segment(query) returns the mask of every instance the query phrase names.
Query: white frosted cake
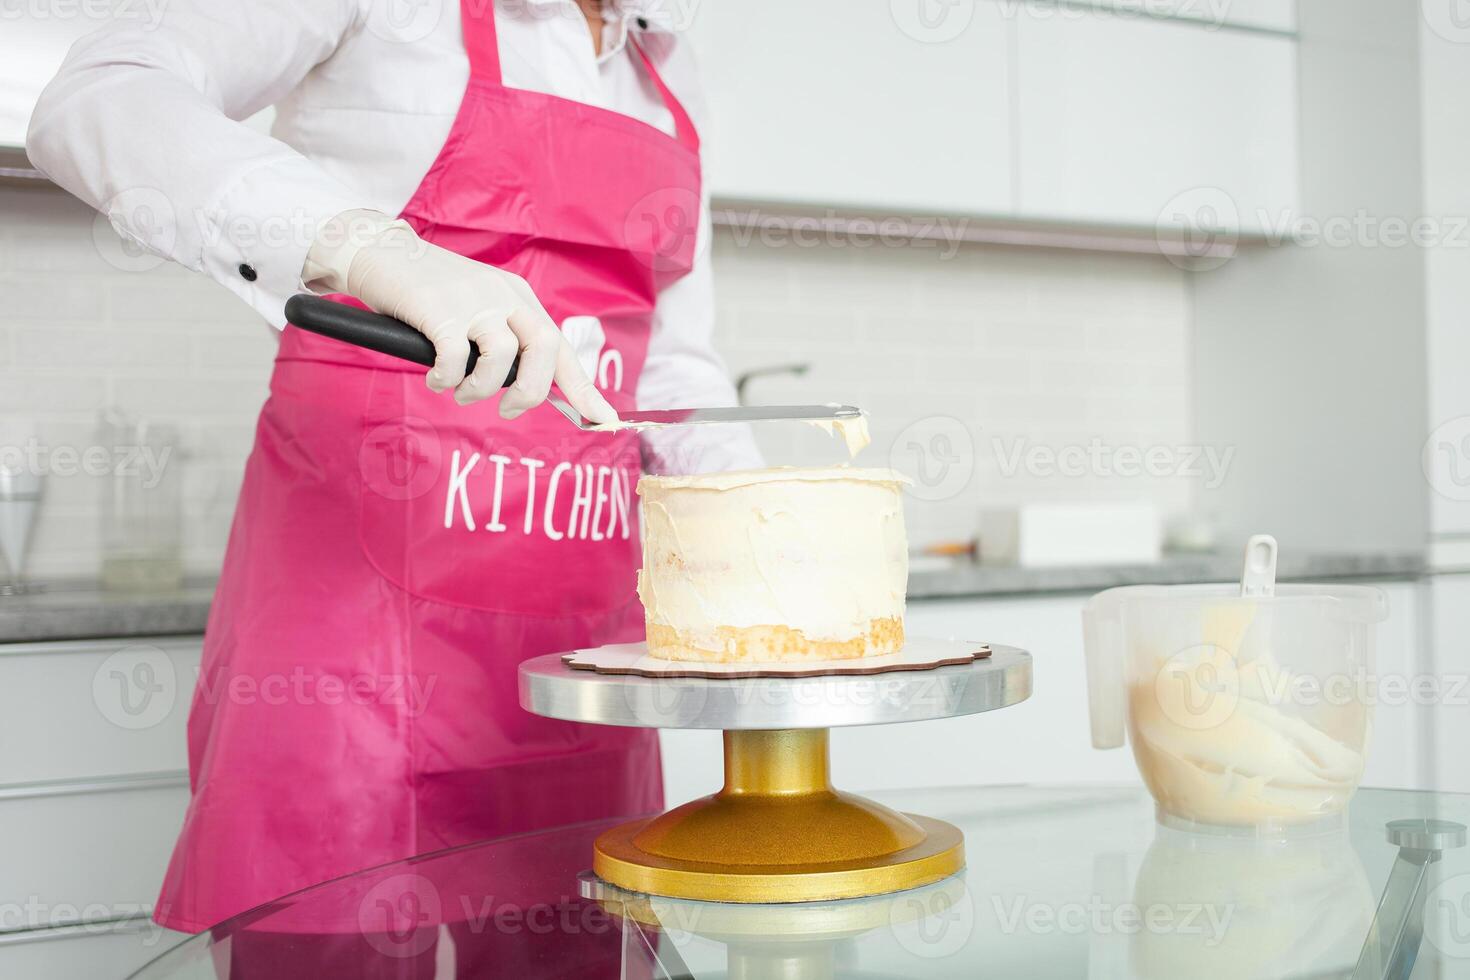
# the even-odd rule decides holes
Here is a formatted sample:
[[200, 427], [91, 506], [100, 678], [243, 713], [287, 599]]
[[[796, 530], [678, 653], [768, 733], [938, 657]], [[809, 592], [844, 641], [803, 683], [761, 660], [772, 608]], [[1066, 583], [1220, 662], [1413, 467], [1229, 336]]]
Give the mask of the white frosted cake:
[[665, 659], [714, 662], [848, 659], [892, 653], [901, 649], [908, 564], [901, 495], [903, 476], [889, 470], [836, 467], [819, 469], [785, 468], [683, 477], [643, 477], [637, 488], [643, 502], [642, 523], [643, 564], [637, 588], [645, 608], [649, 654]]

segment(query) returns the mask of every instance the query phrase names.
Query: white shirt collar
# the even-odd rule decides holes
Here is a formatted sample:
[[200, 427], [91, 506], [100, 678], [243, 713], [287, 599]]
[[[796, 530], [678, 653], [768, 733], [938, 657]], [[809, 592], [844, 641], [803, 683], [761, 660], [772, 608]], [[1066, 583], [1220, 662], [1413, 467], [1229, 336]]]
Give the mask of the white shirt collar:
[[[642, 34], [671, 34], [676, 28], [676, 19], [673, 4], [682, 0], [605, 0], [605, 31], [599, 63], [618, 55], [626, 47], [630, 30]], [[529, 17], [550, 16], [581, 16], [581, 12], [575, 0], [513, 0], [512, 9], [518, 4]]]

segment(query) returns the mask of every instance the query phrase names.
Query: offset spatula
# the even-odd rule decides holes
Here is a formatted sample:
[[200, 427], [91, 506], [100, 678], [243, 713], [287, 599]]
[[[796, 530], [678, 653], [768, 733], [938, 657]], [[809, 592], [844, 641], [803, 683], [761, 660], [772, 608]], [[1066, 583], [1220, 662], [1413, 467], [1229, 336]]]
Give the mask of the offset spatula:
[[[435, 353], [432, 342], [410, 325], [394, 318], [312, 295], [300, 294], [289, 298], [284, 311], [291, 324], [314, 333], [428, 367], [434, 365]], [[852, 406], [810, 405], [727, 408], [691, 408], [621, 412], [619, 428], [649, 428], [678, 425], [772, 421], [831, 421], [860, 418], [862, 411]], [[589, 422], [559, 396], [553, 395], [546, 400], [576, 427], [590, 431], [606, 430], [611, 427]], [[479, 352], [472, 344], [466, 367], [467, 375], [478, 360]], [[518, 357], [507, 374], [505, 387], [514, 382], [519, 364]]]

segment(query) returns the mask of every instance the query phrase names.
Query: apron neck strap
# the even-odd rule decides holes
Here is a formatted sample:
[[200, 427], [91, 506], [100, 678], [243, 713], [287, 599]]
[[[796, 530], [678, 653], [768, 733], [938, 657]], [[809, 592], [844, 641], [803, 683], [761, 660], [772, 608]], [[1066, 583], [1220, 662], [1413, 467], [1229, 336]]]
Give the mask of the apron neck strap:
[[[461, 19], [464, 42], [469, 61], [471, 76], [499, 84], [502, 80], [495, 19], [495, 0], [461, 0]], [[697, 152], [700, 144], [696, 129], [684, 107], [668, 88], [642, 45], [630, 38], [629, 42], [634, 48], [667, 109], [674, 119], [676, 138], [683, 145]]]
[[461, 23], [464, 42], [469, 62], [471, 77], [483, 79], [497, 83], [501, 82], [501, 70], [497, 34], [495, 26], [494, 0], [461, 0]]
[[691, 119], [681, 103], [669, 89], [656, 69], [644, 46], [631, 38], [628, 43], [634, 47], [667, 109], [671, 114], [675, 123], [675, 131], [678, 142], [692, 150], [698, 152], [700, 144], [699, 137]]

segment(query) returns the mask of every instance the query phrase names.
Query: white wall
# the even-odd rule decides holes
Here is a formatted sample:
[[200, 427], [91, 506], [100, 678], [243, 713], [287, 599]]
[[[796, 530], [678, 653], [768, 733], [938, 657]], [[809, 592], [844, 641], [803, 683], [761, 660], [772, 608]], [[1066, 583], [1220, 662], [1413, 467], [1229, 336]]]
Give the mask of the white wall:
[[[1428, 448], [1435, 465], [1431, 499], [1431, 530], [1438, 548], [1456, 568], [1470, 567], [1470, 386], [1465, 382], [1470, 373], [1470, 230], [1462, 229], [1456, 241], [1443, 241], [1426, 250], [1426, 309], [1429, 365], [1428, 424], [1433, 442]], [[1470, 25], [1451, 17], [1460, 8], [1448, 0], [1426, 0], [1420, 35], [1422, 153], [1424, 213], [1458, 226], [1470, 217], [1470, 176], [1465, 167], [1470, 156], [1470, 115], [1465, 110], [1465, 94], [1470, 85]]]
[[1345, 238], [1249, 249], [1225, 265], [1192, 276], [1195, 323], [1194, 389], [1197, 436], [1203, 442], [1239, 446], [1232, 477], [1216, 492], [1201, 494], [1201, 506], [1219, 514], [1228, 537], [1272, 530], [1285, 548], [1347, 551], [1420, 549], [1427, 530], [1426, 488], [1418, 457], [1425, 437], [1423, 393], [1426, 382], [1424, 251], [1410, 244], [1391, 245], [1394, 223], [1410, 223], [1423, 213], [1419, 152], [1418, 4], [1384, 4], [1374, 0], [1304, 0], [1299, 4], [1303, 214], [1275, 216], [1280, 221], [1308, 220], [1344, 230]]
[[[811, 364], [809, 375], [756, 380], [747, 393], [752, 404], [841, 401], [870, 411], [874, 444], [858, 458], [860, 465], [892, 465], [914, 475], [918, 448], [932, 459], [950, 448], [955, 476], [907, 504], [910, 539], [914, 544], [972, 535], [979, 507], [1041, 499], [1150, 499], [1169, 512], [1187, 507], [1193, 481], [1180, 477], [1067, 476], [1007, 462], [1018, 448], [1063, 450], [1098, 440], [1105, 448], [1178, 446], [1190, 440], [1188, 361], [1190, 309], [1184, 274], [1160, 257], [926, 243], [888, 248], [862, 247], [840, 236], [828, 247], [803, 247], [779, 237], [768, 243], [729, 229], [716, 237], [719, 345], [734, 372], [797, 361]], [[766, 426], [758, 432], [771, 464], [838, 460], [846, 454], [815, 428]]]

